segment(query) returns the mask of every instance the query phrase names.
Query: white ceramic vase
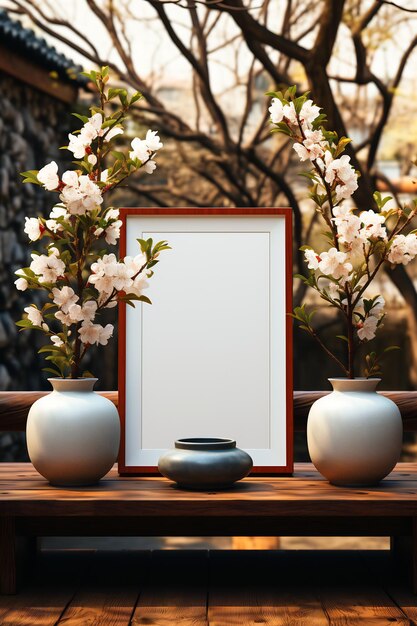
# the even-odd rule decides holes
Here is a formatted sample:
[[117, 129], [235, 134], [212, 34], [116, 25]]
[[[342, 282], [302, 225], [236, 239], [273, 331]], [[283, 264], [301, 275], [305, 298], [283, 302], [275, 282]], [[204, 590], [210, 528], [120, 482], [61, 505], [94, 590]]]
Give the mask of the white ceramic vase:
[[389, 474], [399, 460], [402, 446], [402, 421], [399, 409], [394, 402], [375, 392], [380, 379], [375, 378], [371, 379], [360, 378], [352, 379], [329, 379], [334, 391], [318, 400], [311, 407], [308, 418], [307, 431], [308, 448], [312, 462], [318, 471], [333, 484], [344, 486], [363, 486], [376, 484]]
[[68, 379], [53, 378], [49, 379], [54, 391], [35, 402], [30, 409], [27, 422], [27, 444], [30, 459], [36, 470], [53, 485], [70, 486], [94, 484], [110, 470], [117, 458], [120, 440], [120, 423], [117, 409], [111, 401], [92, 391], [97, 379], [92, 378]]

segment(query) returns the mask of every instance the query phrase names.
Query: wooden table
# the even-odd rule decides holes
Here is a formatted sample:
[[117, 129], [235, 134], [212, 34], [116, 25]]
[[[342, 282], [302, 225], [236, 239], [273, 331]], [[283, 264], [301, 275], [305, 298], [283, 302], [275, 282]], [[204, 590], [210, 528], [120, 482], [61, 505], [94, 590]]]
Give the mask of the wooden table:
[[178, 489], [164, 478], [119, 477], [115, 468], [96, 486], [80, 488], [54, 488], [38, 475], [29, 464], [0, 464], [0, 589], [3, 594], [15, 593], [16, 587], [17, 539], [44, 536], [223, 536], [249, 535], [270, 536], [391, 536], [394, 551], [398, 552], [408, 537], [412, 543], [410, 553], [413, 569], [413, 589], [417, 590], [417, 464], [400, 464], [392, 474], [377, 487], [355, 489], [330, 486], [309, 464], [298, 464], [293, 478], [247, 478], [230, 490], [214, 492], [189, 492]]

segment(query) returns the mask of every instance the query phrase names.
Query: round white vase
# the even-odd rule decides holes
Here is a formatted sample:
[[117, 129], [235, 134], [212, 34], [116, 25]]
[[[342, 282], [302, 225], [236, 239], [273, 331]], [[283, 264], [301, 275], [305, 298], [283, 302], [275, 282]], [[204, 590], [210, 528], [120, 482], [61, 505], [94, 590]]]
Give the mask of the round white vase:
[[92, 391], [97, 379], [93, 378], [65, 379], [51, 378], [52, 392], [36, 401], [30, 409], [27, 422], [27, 445], [30, 459], [36, 470], [53, 485], [70, 486], [94, 484], [110, 470], [117, 458], [120, 440], [120, 422], [117, 410], [112, 401]]
[[380, 379], [375, 378], [371, 379], [359, 378], [353, 379], [329, 379], [334, 391], [314, 402], [309, 413], [307, 425], [308, 448], [311, 460], [318, 471], [333, 484], [343, 486], [363, 486], [376, 484], [389, 474], [399, 460], [402, 447], [402, 421], [400, 411], [394, 402], [375, 392]]

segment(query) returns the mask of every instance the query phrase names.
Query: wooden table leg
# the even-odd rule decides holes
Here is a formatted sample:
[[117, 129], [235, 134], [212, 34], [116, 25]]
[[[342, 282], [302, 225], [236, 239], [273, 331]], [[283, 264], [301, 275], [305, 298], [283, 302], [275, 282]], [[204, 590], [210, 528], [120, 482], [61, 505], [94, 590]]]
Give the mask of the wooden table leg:
[[412, 544], [411, 548], [412, 570], [412, 582], [413, 592], [417, 595], [417, 519], [415, 516], [412, 521]]
[[16, 593], [16, 546], [15, 519], [12, 517], [0, 517], [0, 594], [10, 595]]

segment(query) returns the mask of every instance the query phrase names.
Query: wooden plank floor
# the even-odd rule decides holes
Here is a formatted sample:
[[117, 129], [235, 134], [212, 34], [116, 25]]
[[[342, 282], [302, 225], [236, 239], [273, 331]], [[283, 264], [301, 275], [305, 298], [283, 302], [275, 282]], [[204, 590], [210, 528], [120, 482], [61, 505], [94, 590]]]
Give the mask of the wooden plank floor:
[[91, 551], [45, 551], [39, 557], [36, 565], [23, 582], [18, 596], [0, 597], [0, 626], [7, 626], [231, 626], [354, 626], [417, 625], [417, 597], [410, 593], [404, 568], [394, 564], [389, 552], [277, 551], [204, 551], [166, 550], [158, 551], [95, 552]]

